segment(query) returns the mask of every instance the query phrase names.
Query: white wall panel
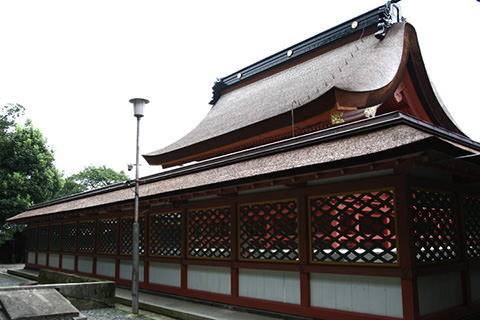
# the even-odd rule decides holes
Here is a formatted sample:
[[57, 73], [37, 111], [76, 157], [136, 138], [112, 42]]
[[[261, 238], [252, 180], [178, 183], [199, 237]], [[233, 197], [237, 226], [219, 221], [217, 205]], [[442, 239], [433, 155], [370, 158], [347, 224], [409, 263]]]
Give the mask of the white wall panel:
[[471, 289], [472, 299], [473, 301], [480, 300], [480, 268], [476, 268], [478, 269], [471, 269], [470, 272], [470, 279]]
[[83, 256], [79, 256], [78, 259], [78, 270], [79, 272], [88, 273], [92, 273], [93, 271], [93, 258], [91, 257]]
[[49, 256], [49, 260], [48, 265], [51, 267], [55, 268], [59, 268], [59, 264], [60, 260], [59, 254], [54, 254], [50, 253]]
[[276, 301], [280, 302], [296, 304], [300, 304], [300, 276], [298, 272], [249, 269], [239, 269], [239, 296]]
[[181, 287], [181, 266], [178, 264], [161, 263], [151, 262], [149, 265], [149, 282], [153, 284], [158, 284], [176, 287]]
[[230, 268], [226, 267], [214, 267], [206, 266], [188, 265], [188, 288], [196, 290], [207, 291], [222, 294], [231, 294], [231, 279]]
[[47, 265], [47, 254], [43, 252], [39, 252], [41, 253], [38, 253], [37, 262], [38, 265], [45, 266]]
[[27, 262], [31, 264], [36, 264], [36, 252], [28, 252], [27, 257]]
[[71, 255], [62, 255], [62, 269], [69, 270], [74, 270], [75, 262], [75, 256]]
[[115, 276], [115, 259], [107, 258], [98, 258], [97, 260], [96, 269], [96, 273], [99, 275], [106, 276], [114, 278]]
[[402, 317], [403, 313], [401, 289], [401, 280], [397, 278], [387, 277], [330, 274], [312, 273], [310, 277], [311, 299], [312, 306], [340, 310], [395, 317]]
[[[132, 261], [130, 260], [121, 260], [120, 262], [120, 266], [119, 277], [122, 279], [127, 280], [131, 280], [132, 278]], [[139, 281], [142, 282], [144, 281], [144, 263], [140, 261], [139, 264]]]
[[419, 310], [421, 316], [455, 307], [461, 305], [463, 301], [461, 274], [460, 272], [450, 272], [452, 273], [430, 275], [428, 276], [423, 276], [419, 277], [417, 282], [418, 288]]

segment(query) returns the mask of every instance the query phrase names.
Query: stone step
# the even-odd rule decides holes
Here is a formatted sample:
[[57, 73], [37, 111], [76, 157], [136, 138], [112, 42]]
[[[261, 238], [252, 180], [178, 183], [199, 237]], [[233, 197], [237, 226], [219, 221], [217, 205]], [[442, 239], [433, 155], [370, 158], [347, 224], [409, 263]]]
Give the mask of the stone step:
[[17, 290], [0, 291], [0, 301], [6, 313], [11, 320], [34, 319], [75, 319], [82, 320], [86, 319], [85, 317], [81, 318], [80, 312], [64, 297], [55, 289], [21, 289]]

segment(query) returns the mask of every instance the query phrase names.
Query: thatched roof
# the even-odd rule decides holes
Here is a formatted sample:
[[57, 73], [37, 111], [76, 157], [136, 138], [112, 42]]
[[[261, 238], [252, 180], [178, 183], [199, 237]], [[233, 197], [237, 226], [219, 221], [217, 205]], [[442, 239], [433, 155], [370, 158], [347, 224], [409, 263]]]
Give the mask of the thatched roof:
[[[376, 29], [365, 30], [312, 53], [309, 57], [261, 74], [243, 82], [239, 82], [222, 94], [205, 118], [189, 133], [179, 140], [164, 148], [144, 155], [145, 159], [151, 164], [161, 164], [165, 167], [208, 158], [232, 152], [250, 146], [283, 139], [291, 135], [292, 124], [296, 126], [318, 124], [318, 115], [339, 106], [357, 109], [382, 104], [388, 100], [403, 80], [409, 60], [419, 60], [414, 66], [421, 71], [412, 70], [413, 75], [422, 74], [422, 79], [414, 79], [423, 86], [431, 86], [424, 70], [423, 63], [413, 27], [405, 23], [395, 23], [383, 40], [377, 39], [372, 32]], [[441, 114], [439, 122], [432, 116], [426, 120], [459, 132], [442, 108], [433, 94], [430, 100], [436, 100], [423, 107], [439, 110], [426, 110], [424, 114]]]
[[[391, 157], [401, 155], [406, 151], [415, 152], [422, 148], [429, 148], [433, 139], [458, 150], [463, 154], [480, 153], [480, 145], [464, 137], [416, 120], [399, 112], [364, 120], [360, 123], [351, 123], [260, 147], [211, 160], [202, 162], [144, 178], [139, 190], [142, 198], [160, 197], [187, 192], [192, 189], [217, 185], [233, 185], [243, 179], [274, 175], [291, 170], [299, 170], [313, 166], [320, 167], [337, 162], [368, 157], [372, 161], [378, 160], [380, 155]], [[131, 188], [123, 183], [39, 205], [8, 220], [11, 221], [23, 221], [40, 216], [86, 209], [134, 200], [134, 194]]]

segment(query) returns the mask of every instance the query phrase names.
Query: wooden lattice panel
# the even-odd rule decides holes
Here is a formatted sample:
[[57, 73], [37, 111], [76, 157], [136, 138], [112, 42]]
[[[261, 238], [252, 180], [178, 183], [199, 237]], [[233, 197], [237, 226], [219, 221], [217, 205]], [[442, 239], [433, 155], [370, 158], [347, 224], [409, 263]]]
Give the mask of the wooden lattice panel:
[[38, 228], [38, 249], [41, 250], [47, 250], [48, 246], [48, 226], [41, 226], [39, 227]]
[[79, 223], [78, 232], [78, 241], [79, 251], [82, 252], [92, 252], [94, 251], [95, 239], [95, 221], [85, 221]]
[[98, 233], [97, 231], [98, 239], [98, 247], [97, 251], [100, 253], [111, 254], [115, 254], [116, 252], [117, 243], [116, 236], [117, 238], [117, 233], [118, 219], [114, 218], [99, 220], [98, 225]]
[[[133, 241], [133, 224], [134, 220], [133, 217], [128, 217], [126, 218], [122, 218], [120, 226], [121, 230], [120, 245], [120, 253], [124, 255], [132, 255], [133, 251], [132, 247]], [[145, 220], [144, 216], [140, 216], [138, 221], [139, 223], [139, 254], [142, 255], [145, 253]]]
[[62, 241], [63, 239], [63, 245], [62, 247], [63, 251], [75, 251], [76, 249], [77, 226], [75, 223], [70, 223], [72, 224], [64, 224], [63, 226], [63, 230], [62, 235], [63, 233]]
[[416, 251], [416, 260], [419, 262], [432, 262], [448, 260], [452, 260], [458, 257], [457, 248], [458, 244], [457, 240], [455, 204], [455, 198], [454, 194], [444, 192], [440, 192], [420, 190], [412, 190], [413, 223], [414, 243]]
[[166, 213], [155, 214], [150, 216], [150, 255], [155, 256], [160, 256], [175, 257], [181, 255], [182, 220], [182, 216], [181, 212], [170, 212]]
[[36, 249], [37, 247], [37, 228], [33, 228], [29, 227], [28, 230], [28, 240], [27, 245], [28, 249]]
[[463, 201], [463, 205], [465, 212], [466, 245], [467, 255], [472, 258], [475, 257], [480, 257], [480, 197], [466, 196]]
[[397, 245], [395, 217], [394, 194], [393, 190], [383, 190], [381, 191], [373, 191], [312, 197], [309, 202], [310, 208], [311, 256], [313, 262], [362, 263], [397, 263]]
[[60, 250], [61, 232], [61, 225], [53, 225], [51, 226], [50, 227], [49, 247], [50, 250], [52, 250], [56, 251]]
[[229, 206], [220, 208], [213, 208], [193, 210], [188, 212], [188, 254], [190, 257], [211, 258], [229, 258], [231, 250], [231, 215]]
[[240, 259], [295, 261], [299, 260], [298, 251], [298, 212], [296, 200], [280, 200], [282, 201], [267, 202], [248, 204], [243, 204], [239, 206], [239, 235]]

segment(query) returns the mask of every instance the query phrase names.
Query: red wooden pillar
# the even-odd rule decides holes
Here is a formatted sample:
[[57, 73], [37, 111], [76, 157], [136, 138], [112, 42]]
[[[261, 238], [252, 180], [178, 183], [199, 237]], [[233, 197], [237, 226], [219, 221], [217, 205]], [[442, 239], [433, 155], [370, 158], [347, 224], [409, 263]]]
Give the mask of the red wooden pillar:
[[238, 219], [238, 212], [237, 214], [238, 203], [234, 202], [231, 206], [231, 245], [230, 243], [231, 249], [231, 295], [234, 299], [239, 297], [239, 270], [236, 264], [238, 258], [239, 244]]
[[395, 188], [396, 204], [396, 210], [398, 235], [398, 258], [400, 263], [402, 292], [403, 315], [405, 320], [416, 320], [420, 319], [419, 308], [417, 280], [417, 276], [415, 272], [415, 254], [413, 236], [411, 194], [410, 186], [407, 175], [402, 174], [396, 178]]
[[97, 212], [97, 216], [94, 221], [94, 247], [92, 257], [92, 273], [93, 275], [97, 275], [97, 262], [98, 256], [97, 258], [98, 253], [99, 241], [99, 225], [100, 221]]
[[188, 219], [187, 214], [188, 216], [188, 210], [186, 209], [182, 209], [182, 241], [181, 248], [182, 246], [181, 255], [181, 289], [185, 291], [188, 287], [188, 274], [187, 265], [185, 261], [186, 260], [188, 247], [187, 245], [188, 241], [188, 228], [187, 223]]
[[310, 288], [310, 273], [304, 271], [304, 267], [309, 264], [309, 260], [310, 240], [308, 226], [309, 226], [308, 215], [308, 203], [307, 197], [302, 193], [297, 194], [298, 208], [299, 251], [300, 269], [300, 302], [302, 307], [306, 308], [310, 308], [310, 295], [311, 297]]

